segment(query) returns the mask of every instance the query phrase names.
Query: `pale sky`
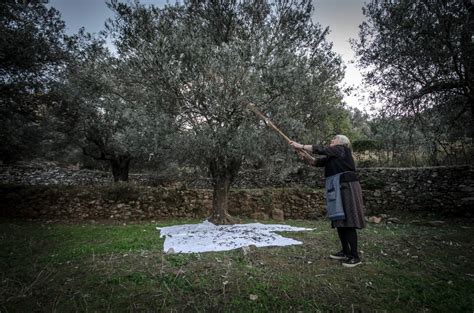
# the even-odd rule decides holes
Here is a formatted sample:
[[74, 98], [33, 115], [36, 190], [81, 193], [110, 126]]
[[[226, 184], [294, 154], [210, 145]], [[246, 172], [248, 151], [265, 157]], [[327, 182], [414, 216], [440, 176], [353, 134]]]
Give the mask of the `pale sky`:
[[[336, 53], [340, 54], [347, 68], [345, 78], [343, 82], [348, 85], [352, 85], [356, 87], [360, 87], [362, 79], [358, 69], [354, 65], [350, 63], [354, 58], [354, 54], [350, 47], [349, 42], [349, 38], [357, 38], [358, 34], [358, 26], [363, 20], [362, 10], [361, 9], [364, 4], [365, 0], [313, 0], [315, 10], [313, 14], [313, 20], [324, 27], [329, 26], [330, 32], [327, 39], [333, 43], [333, 49]], [[107, 7], [104, 0], [49, 0], [48, 6], [52, 6], [60, 11], [69, 33], [74, 33], [78, 31], [80, 27], [84, 26], [87, 31], [93, 33], [104, 29], [104, 23], [107, 18], [112, 16], [111, 12]], [[345, 95], [344, 100], [349, 106], [358, 108], [362, 110], [369, 110], [356, 96]], [[141, 0], [141, 3], [161, 6], [168, 2], [165, 0]], [[175, 3], [175, 0], [171, 0], [170, 3]]]
[[[351, 38], [358, 39], [359, 25], [363, 22], [364, 18], [362, 11], [362, 7], [366, 1], [362, 0], [312, 0], [315, 8], [313, 15], [313, 21], [317, 22], [324, 27], [329, 26], [330, 32], [327, 39], [333, 43], [333, 49], [336, 53], [340, 54], [346, 66], [346, 74], [343, 82], [348, 85], [351, 85], [357, 88], [361, 88], [362, 77], [359, 70], [350, 62], [354, 60], [355, 54], [350, 47], [349, 40]], [[361, 110], [370, 110], [354, 95], [345, 95], [344, 100], [349, 106], [357, 108]], [[359, 90], [359, 93], [364, 94], [363, 90]]]

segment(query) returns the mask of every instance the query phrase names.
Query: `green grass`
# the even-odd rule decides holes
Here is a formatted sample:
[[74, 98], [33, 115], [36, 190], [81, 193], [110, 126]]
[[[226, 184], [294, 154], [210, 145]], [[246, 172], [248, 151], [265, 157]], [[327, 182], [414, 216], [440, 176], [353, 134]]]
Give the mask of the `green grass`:
[[[297, 246], [258, 248], [245, 255], [239, 250], [194, 254], [162, 254], [163, 241], [155, 229], [157, 225], [149, 223], [112, 223], [23, 221], [7, 219], [0, 220], [0, 312], [121, 312], [125, 311], [162, 312], [327, 312], [472, 312], [474, 308], [474, 227], [472, 221], [451, 219], [439, 227], [417, 225], [409, 222], [421, 217], [403, 216], [401, 224], [371, 224], [360, 233], [360, 248], [364, 262], [361, 266], [351, 269], [343, 268], [340, 263], [328, 259], [327, 255], [338, 248], [337, 233], [330, 228], [327, 221], [288, 221], [287, 224], [316, 228], [316, 231], [283, 234], [305, 242]], [[194, 221], [170, 221], [157, 226], [163, 226]]]

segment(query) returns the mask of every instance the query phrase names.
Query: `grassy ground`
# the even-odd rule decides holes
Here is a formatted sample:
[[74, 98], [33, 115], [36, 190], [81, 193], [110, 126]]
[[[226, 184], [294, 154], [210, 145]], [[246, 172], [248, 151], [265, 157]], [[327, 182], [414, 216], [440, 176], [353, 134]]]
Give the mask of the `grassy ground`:
[[[124, 311], [167, 312], [326, 312], [474, 312], [474, 228], [472, 221], [450, 220], [438, 227], [418, 225], [412, 221], [418, 217], [404, 216], [399, 224], [372, 224], [360, 233], [360, 248], [364, 262], [361, 266], [350, 269], [342, 267], [338, 261], [328, 260], [327, 255], [338, 248], [336, 232], [329, 227], [327, 221], [287, 221], [291, 225], [317, 228], [312, 232], [288, 233], [284, 235], [304, 241], [302, 246], [259, 248], [245, 255], [239, 250], [215, 253], [165, 255], [161, 252], [163, 241], [155, 229], [156, 223], [124, 224], [120, 223], [62, 222], [0, 220], [0, 312], [120, 312]], [[166, 225], [193, 221], [166, 222]]]

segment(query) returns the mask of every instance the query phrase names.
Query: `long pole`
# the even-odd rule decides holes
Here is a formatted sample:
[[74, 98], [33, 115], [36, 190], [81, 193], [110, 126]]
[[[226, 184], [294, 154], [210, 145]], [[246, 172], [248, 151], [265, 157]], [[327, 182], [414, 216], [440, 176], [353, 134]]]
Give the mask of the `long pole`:
[[[264, 121], [266, 125], [267, 125], [277, 132], [289, 145], [292, 141], [288, 136], [281, 131], [278, 127], [274, 125], [272, 121], [262, 113], [251, 103], [247, 103], [247, 108], [257, 115], [260, 119]], [[303, 156], [308, 158], [308, 156], [311, 160], [315, 160], [314, 159], [305, 149], [298, 149], [298, 153], [304, 154], [303, 155]]]

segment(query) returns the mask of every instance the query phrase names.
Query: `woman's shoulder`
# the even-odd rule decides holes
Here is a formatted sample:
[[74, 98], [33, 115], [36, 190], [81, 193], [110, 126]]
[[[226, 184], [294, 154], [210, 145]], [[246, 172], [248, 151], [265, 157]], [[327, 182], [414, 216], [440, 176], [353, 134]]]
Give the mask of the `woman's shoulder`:
[[332, 153], [331, 154], [338, 157], [343, 157], [345, 156], [347, 152], [346, 150], [346, 146], [340, 145], [334, 145], [336, 146], [331, 146], [327, 148], [330, 149]]
[[343, 158], [350, 153], [351, 153], [350, 149], [346, 146], [344, 145], [324, 146], [317, 145], [313, 145], [313, 152], [320, 154], [326, 155], [330, 157], [334, 157]]

